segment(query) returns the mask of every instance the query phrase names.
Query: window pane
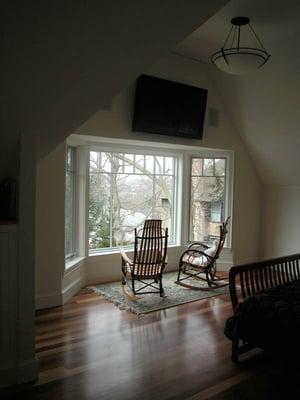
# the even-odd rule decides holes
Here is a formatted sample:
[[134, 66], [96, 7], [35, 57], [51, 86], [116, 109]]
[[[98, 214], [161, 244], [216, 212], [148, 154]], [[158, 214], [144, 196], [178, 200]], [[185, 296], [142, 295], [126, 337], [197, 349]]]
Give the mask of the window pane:
[[143, 173], [143, 169], [145, 168], [145, 156], [143, 155], [136, 155], [135, 161], [135, 165], [136, 173]]
[[154, 171], [154, 157], [152, 156], [147, 155], [146, 158], [146, 167], [147, 173], [153, 173]]
[[155, 170], [156, 174], [163, 174], [164, 172], [164, 157], [154, 157], [155, 166]]
[[124, 157], [124, 163], [125, 167], [124, 172], [127, 173], [132, 173], [134, 172], [133, 163], [134, 159], [134, 155], [132, 154], [125, 154]]
[[89, 217], [89, 245], [90, 249], [96, 249], [100, 247], [110, 247], [110, 177], [108, 174], [94, 173], [90, 173], [90, 182]]
[[214, 222], [221, 223], [222, 219], [222, 203], [221, 201], [211, 202], [211, 221]]
[[100, 170], [99, 159], [100, 154], [96, 152], [92, 151], [90, 153], [90, 170], [92, 171], [96, 170], [98, 171]]
[[174, 172], [174, 158], [172, 157], [165, 157], [165, 174], [173, 174]]
[[162, 219], [162, 225], [164, 228], [168, 227], [170, 236], [169, 240], [171, 243], [174, 239], [172, 235], [173, 233], [173, 206], [174, 184], [174, 177], [170, 176], [160, 176], [156, 177], [154, 196], [153, 209], [152, 218]]
[[145, 175], [123, 175], [119, 174], [113, 190], [113, 208], [114, 212], [113, 221], [113, 246], [133, 244], [134, 236], [134, 229], [140, 227], [150, 214], [151, 215], [152, 208], [153, 186], [151, 178]]
[[225, 159], [215, 159], [215, 175], [220, 176], [225, 176]]
[[203, 166], [203, 159], [199, 158], [196, 158], [192, 159], [192, 175], [197, 176], [202, 176], [203, 174], [202, 168]]
[[72, 224], [72, 197], [71, 182], [70, 175], [68, 172], [66, 175], [66, 187], [65, 208], [65, 251], [66, 255], [70, 254], [72, 251], [72, 229], [73, 231]]
[[205, 158], [203, 162], [203, 175], [206, 176], [213, 176], [214, 174], [214, 159], [211, 159]]
[[[198, 171], [200, 167], [199, 159], [192, 159], [192, 173], [197, 176], [192, 176], [191, 181], [191, 240], [203, 241], [210, 243], [215, 239], [219, 237], [219, 224], [224, 220], [225, 198], [225, 159], [203, 159], [204, 176], [199, 176]], [[214, 171], [214, 163], [216, 167]]]
[[111, 172], [112, 167], [111, 163], [112, 159], [111, 160], [111, 155], [108, 153], [100, 152], [102, 153], [98, 153], [98, 157], [99, 159], [98, 164], [100, 168], [98, 168], [106, 172]]
[[[111, 170], [107, 171], [102, 168], [96, 169], [95, 154], [90, 154], [93, 161], [90, 165], [90, 193], [89, 216], [89, 244], [90, 250], [130, 245], [134, 243], [134, 229], [141, 227], [146, 219], [153, 218], [162, 218], [164, 226], [169, 228], [170, 236], [170, 242], [173, 234], [173, 224], [174, 214], [173, 205], [175, 178], [171, 173], [174, 169], [175, 163], [173, 157], [168, 157], [148, 155], [138, 155], [127, 153], [107, 153], [99, 152], [97, 157], [103, 159], [105, 155], [106, 164], [111, 164]], [[166, 168], [169, 173], [165, 174]]]

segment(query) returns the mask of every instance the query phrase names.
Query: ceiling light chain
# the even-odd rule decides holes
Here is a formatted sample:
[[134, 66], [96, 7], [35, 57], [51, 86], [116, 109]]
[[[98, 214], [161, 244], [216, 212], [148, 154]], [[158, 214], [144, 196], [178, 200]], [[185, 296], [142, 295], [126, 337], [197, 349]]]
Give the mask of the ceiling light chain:
[[250, 23], [249, 21], [249, 27], [256, 38], [258, 42], [263, 49], [263, 50], [267, 52], [264, 46], [256, 33], [253, 28], [251, 24]]

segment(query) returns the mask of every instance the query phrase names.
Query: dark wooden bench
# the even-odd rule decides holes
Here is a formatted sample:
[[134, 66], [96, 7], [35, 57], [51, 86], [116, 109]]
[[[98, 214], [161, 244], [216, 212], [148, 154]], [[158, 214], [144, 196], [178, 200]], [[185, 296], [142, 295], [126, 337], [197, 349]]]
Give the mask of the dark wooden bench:
[[[267, 291], [270, 289], [280, 285], [288, 284], [300, 279], [300, 254], [296, 254], [287, 256], [239, 266], [235, 266], [230, 269], [229, 276], [229, 283], [230, 293], [233, 310], [234, 312], [238, 305], [245, 301], [250, 296]], [[232, 341], [232, 359], [234, 362], [238, 361], [238, 356], [252, 349], [257, 346], [250, 345], [237, 337], [236, 339]]]

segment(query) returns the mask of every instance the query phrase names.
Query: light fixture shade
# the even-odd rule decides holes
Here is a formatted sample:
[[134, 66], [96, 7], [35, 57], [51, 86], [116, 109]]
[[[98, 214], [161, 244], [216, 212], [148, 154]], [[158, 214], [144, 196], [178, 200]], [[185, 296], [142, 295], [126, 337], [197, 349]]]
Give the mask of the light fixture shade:
[[[260, 68], [266, 63], [270, 56], [265, 49], [258, 37], [249, 23], [249, 19], [246, 17], [236, 17], [231, 20], [233, 25], [226, 39], [223, 47], [212, 55], [211, 58], [212, 63], [216, 65], [222, 71], [230, 74], [239, 75], [248, 74]], [[245, 47], [241, 46], [241, 26], [248, 25], [255, 39], [258, 43], [260, 47]], [[227, 42], [231, 41], [231, 46], [226, 48]]]
[[214, 54], [213, 62], [218, 68], [224, 72], [236, 75], [241, 75], [248, 74], [258, 69], [263, 65], [264, 65], [268, 58], [268, 55], [265, 53], [256, 51], [255, 49], [244, 49], [240, 48], [238, 52], [234, 49], [234, 51], [230, 52], [228, 50], [225, 52], [220, 51]]

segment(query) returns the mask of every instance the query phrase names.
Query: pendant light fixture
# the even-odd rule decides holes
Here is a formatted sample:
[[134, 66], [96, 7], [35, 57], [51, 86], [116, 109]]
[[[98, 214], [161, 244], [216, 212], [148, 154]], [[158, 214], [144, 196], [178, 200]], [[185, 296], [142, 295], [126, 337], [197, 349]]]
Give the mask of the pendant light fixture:
[[[222, 48], [211, 56], [211, 62], [224, 72], [236, 75], [242, 75], [250, 73], [262, 67], [268, 60], [271, 55], [267, 52], [258, 36], [252, 27], [249, 22], [249, 18], [245, 17], [236, 17], [231, 20], [232, 26]], [[250, 36], [251, 42], [248, 46]], [[247, 37], [247, 45], [246, 42], [246, 35]]]

